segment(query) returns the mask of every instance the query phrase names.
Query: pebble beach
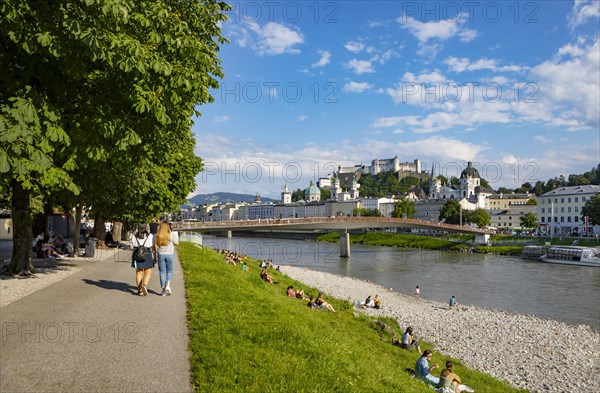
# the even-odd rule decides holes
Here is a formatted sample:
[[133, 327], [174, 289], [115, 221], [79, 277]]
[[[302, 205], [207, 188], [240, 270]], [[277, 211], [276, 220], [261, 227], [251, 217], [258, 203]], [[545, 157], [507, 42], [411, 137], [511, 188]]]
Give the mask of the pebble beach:
[[[391, 317], [397, 320], [401, 329], [411, 325], [418, 336], [442, 353], [461, 360], [467, 366], [508, 382], [514, 387], [535, 392], [600, 392], [600, 332], [587, 325], [573, 325], [533, 316], [462, 304], [458, 310], [449, 310], [446, 302], [434, 302], [395, 292], [373, 283], [348, 277], [290, 266], [281, 266], [282, 272], [292, 278], [317, 289], [334, 298], [353, 302], [377, 294], [382, 298], [382, 309], [361, 309], [365, 314]], [[443, 359], [435, 359], [440, 365]]]

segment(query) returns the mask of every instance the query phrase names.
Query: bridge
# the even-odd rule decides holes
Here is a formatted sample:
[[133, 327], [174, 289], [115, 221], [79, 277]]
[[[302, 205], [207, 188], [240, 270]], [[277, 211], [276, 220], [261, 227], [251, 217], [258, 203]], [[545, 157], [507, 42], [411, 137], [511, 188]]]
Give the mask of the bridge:
[[180, 231], [221, 232], [228, 232], [229, 236], [232, 230], [241, 231], [268, 230], [337, 230], [341, 232], [340, 239], [340, 257], [350, 257], [350, 246], [348, 230], [374, 228], [413, 228], [472, 234], [476, 234], [476, 243], [485, 244], [489, 239], [489, 235], [494, 233], [487, 229], [475, 228], [425, 220], [397, 218], [371, 217], [314, 217], [312, 218], [294, 218], [227, 221], [205, 222], [186, 222], [182, 224], [174, 224], [172, 229]]

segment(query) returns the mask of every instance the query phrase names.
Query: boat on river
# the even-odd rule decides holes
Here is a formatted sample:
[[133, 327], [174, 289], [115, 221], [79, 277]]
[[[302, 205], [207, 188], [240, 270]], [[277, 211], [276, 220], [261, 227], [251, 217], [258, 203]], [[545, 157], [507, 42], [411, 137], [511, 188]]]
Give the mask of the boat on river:
[[584, 266], [589, 266], [600, 267], [600, 249], [591, 247], [573, 246], [550, 246], [547, 251], [546, 254], [540, 257], [543, 262], [561, 264]]
[[548, 249], [551, 246], [547, 245], [526, 245], [523, 249], [521, 256], [525, 259], [532, 259], [536, 260], [539, 259], [547, 253]]

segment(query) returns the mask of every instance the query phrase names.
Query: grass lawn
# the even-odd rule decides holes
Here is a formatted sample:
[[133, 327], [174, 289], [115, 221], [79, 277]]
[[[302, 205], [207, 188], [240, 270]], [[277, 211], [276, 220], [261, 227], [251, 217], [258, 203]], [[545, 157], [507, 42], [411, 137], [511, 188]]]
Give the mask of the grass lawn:
[[[188, 305], [188, 317], [193, 385], [197, 392], [232, 392], [236, 391], [281, 392], [433, 392], [433, 390], [404, 371], [408, 367], [413, 368], [419, 355], [414, 351], [407, 351], [391, 345], [391, 336], [373, 323], [373, 319], [354, 313], [349, 303], [325, 297], [336, 309], [337, 313], [307, 308], [307, 301], [286, 297], [285, 292], [288, 284], [304, 290], [308, 297], [318, 292], [271, 269], [270, 273], [278, 284], [269, 284], [260, 280], [258, 262], [247, 259], [250, 273], [225, 263], [219, 253], [188, 243], [179, 245], [179, 258], [183, 267]], [[519, 392], [504, 383], [455, 362], [455, 372], [477, 392]], [[432, 361], [441, 365], [448, 358], [436, 352]], [[400, 334], [400, 330], [392, 319], [382, 319]], [[425, 343], [421, 349], [430, 347]]]

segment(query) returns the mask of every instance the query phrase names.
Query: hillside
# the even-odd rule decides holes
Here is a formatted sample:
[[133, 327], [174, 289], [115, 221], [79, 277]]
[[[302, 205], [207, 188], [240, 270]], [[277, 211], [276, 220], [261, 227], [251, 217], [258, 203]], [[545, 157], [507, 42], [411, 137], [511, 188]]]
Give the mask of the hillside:
[[[243, 194], [224, 192], [216, 192], [218, 193], [204, 194], [198, 194], [193, 197], [188, 199], [189, 203], [193, 205], [211, 204], [215, 203], [238, 202], [254, 202], [255, 198], [255, 195], [247, 194]], [[270, 198], [261, 197], [262, 202], [276, 202], [278, 201]]]

